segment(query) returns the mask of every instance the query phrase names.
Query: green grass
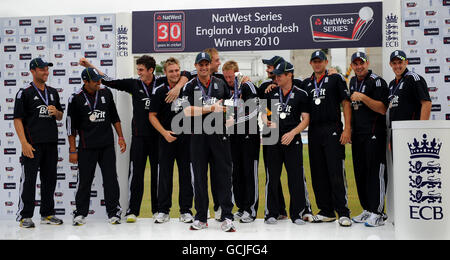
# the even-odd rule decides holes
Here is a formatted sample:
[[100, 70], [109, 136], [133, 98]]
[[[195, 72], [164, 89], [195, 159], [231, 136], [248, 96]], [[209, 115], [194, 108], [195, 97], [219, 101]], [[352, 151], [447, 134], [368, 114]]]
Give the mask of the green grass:
[[[347, 144], [346, 149], [346, 175], [347, 173], [349, 207], [353, 216], [359, 215], [362, 211], [357, 194], [354, 176], [353, 163], [352, 159], [351, 146]], [[260, 198], [259, 203], [258, 218], [264, 218], [265, 194], [265, 176], [264, 165], [262, 157], [262, 150], [261, 148], [259, 168], [259, 188]], [[140, 217], [147, 218], [152, 217], [150, 206], [150, 168], [148, 163], [147, 166], [145, 176], [145, 188]], [[317, 214], [318, 210], [315, 202], [315, 198], [311, 182], [309, 159], [308, 146], [304, 145], [303, 150], [304, 166], [310, 200], [312, 205], [313, 212]], [[172, 202], [171, 217], [175, 218], [179, 217], [178, 196], [178, 171], [175, 163], [173, 197]], [[287, 186], [287, 175], [284, 167], [281, 179], [284, 196], [286, 201], [287, 209], [289, 204], [290, 199]], [[209, 192], [210, 200], [211, 201], [210, 210], [212, 217], [214, 211], [213, 209], [211, 192]], [[193, 210], [195, 214], [195, 209], [193, 209]]]

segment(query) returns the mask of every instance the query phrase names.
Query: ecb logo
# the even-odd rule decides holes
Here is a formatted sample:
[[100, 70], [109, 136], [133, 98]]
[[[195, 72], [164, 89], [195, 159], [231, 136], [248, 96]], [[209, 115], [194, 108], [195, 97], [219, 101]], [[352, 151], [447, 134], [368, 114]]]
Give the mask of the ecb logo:
[[[128, 52], [129, 39], [128, 34], [128, 28], [122, 25], [117, 30], [117, 56], [122, 57], [128, 57], [129, 53]], [[110, 48], [110, 44], [102, 44], [102, 49], [106, 49]], [[105, 67], [107, 65], [101, 64]]]
[[436, 221], [442, 220], [444, 218], [444, 214], [442, 204], [442, 184], [441, 177], [443, 173], [440, 161], [440, 151], [443, 144], [434, 139], [430, 142], [428, 141], [428, 137], [425, 133], [421, 142], [416, 139], [415, 138], [412, 144], [408, 143], [410, 153], [409, 170], [409, 174], [410, 218], [415, 220]]

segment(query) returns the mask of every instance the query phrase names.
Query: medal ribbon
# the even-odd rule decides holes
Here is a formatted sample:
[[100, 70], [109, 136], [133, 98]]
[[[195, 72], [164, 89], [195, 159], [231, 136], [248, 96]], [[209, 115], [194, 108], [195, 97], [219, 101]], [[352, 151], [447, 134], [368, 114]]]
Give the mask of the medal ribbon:
[[240, 98], [241, 92], [240, 86], [238, 86], [238, 81], [236, 77], [235, 79], [234, 94], [234, 103], [236, 107], [238, 104], [237, 100]]
[[293, 86], [291, 89], [289, 93], [288, 97], [285, 104], [283, 101], [283, 96], [284, 96], [280, 86], [279, 90], [280, 98], [280, 102], [282, 105], [282, 112], [287, 112], [285, 111], [290, 100], [292, 96], [293, 92]]
[[211, 78], [209, 87], [208, 88], [208, 94], [206, 94], [206, 93], [203, 86], [198, 77], [197, 78], [197, 83], [202, 92], [202, 96], [204, 101], [209, 101], [211, 99], [212, 87], [212, 78]]
[[45, 98], [44, 98], [39, 90], [33, 82], [31, 82], [32, 86], [34, 87], [41, 99], [46, 105], [47, 106], [49, 106], [49, 99], [48, 92], [46, 87], [44, 87], [44, 92]]
[[363, 93], [361, 92], [365, 82], [365, 81], [364, 79], [359, 87], [358, 86], [358, 80], [356, 80], [356, 88], [357, 92]]
[[394, 96], [395, 94], [398, 90], [402, 83], [404, 79], [402, 78], [398, 84], [391, 89], [390, 90], [390, 97]]
[[[315, 93], [318, 99], [319, 97], [320, 99], [320, 94], [323, 84], [325, 80], [322, 78], [321, 82], [319, 86], [317, 84], [317, 79], [315, 77], [314, 75], [314, 77]], [[324, 77], [327, 75], [328, 75], [328, 73], [326, 70]]]
[[[143, 81], [141, 79], [141, 83], [145, 92], [147, 97], [150, 98], [149, 91], [148, 93], [147, 87]], [[156, 80], [155, 81], [156, 83]]]
[[96, 108], [98, 101], [98, 91], [96, 91], [95, 101], [93, 107], [91, 104], [88, 97], [87, 96], [84, 90], [83, 89], [83, 94], [85, 98], [88, 103], [89, 109], [90, 107], [91, 112], [95, 112], [94, 111]]

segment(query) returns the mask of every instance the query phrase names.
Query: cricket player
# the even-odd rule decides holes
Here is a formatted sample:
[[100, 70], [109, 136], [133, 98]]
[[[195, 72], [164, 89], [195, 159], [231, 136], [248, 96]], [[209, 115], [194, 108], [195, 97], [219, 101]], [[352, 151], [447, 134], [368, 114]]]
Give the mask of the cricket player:
[[[158, 208], [157, 192], [158, 152], [158, 142], [159, 134], [149, 121], [149, 114], [152, 94], [155, 87], [161, 85], [168, 80], [164, 77], [156, 77], [154, 74], [156, 66], [156, 62], [152, 56], [144, 55], [136, 60], [137, 72], [139, 79], [127, 78], [129, 79], [112, 79], [108, 77], [85, 58], [80, 59], [80, 65], [89, 68], [94, 68], [102, 77], [102, 84], [110, 88], [129, 93], [132, 97], [133, 110], [132, 129], [132, 139], [130, 152], [129, 175], [129, 205], [126, 213], [127, 223], [135, 223], [140, 213], [142, 198], [144, 191], [144, 175], [147, 162], [149, 159], [151, 170], [151, 209], [155, 218], [159, 211]], [[174, 87], [170, 93], [173, 93], [187, 82], [187, 79], [181, 79], [179, 83]], [[170, 99], [168, 95], [166, 102]]]
[[193, 190], [191, 182], [190, 159], [190, 134], [175, 133], [172, 124], [174, 119], [178, 114], [183, 112], [182, 100], [181, 96], [171, 103], [166, 102], [167, 95], [176, 85], [179, 81], [181, 76], [180, 65], [179, 61], [174, 58], [169, 58], [164, 64], [164, 72], [168, 81], [154, 88], [152, 100], [150, 108], [150, 121], [156, 130], [160, 133], [159, 140], [158, 186], [158, 204], [159, 212], [155, 219], [155, 223], [164, 223], [170, 220], [169, 214], [172, 203], [173, 177], [174, 163], [177, 160], [179, 180], [179, 197], [180, 221], [186, 223], [193, 223], [193, 218], [191, 210], [193, 202]]
[[353, 218], [354, 223], [365, 223], [366, 226], [375, 227], [384, 225], [384, 210], [387, 181], [386, 154], [386, 113], [388, 105], [389, 90], [385, 81], [369, 69], [370, 64], [367, 55], [363, 52], [357, 52], [352, 55], [351, 62], [351, 66], [355, 74], [350, 83], [350, 92], [352, 104], [352, 149], [355, 177], [359, 199], [363, 209], [363, 213]]
[[55, 211], [54, 194], [57, 182], [58, 142], [58, 134], [57, 121], [61, 121], [63, 117], [63, 110], [60, 102], [60, 98], [57, 90], [51, 87], [46, 85], [49, 74], [49, 68], [54, 65], [39, 58], [30, 61], [29, 67], [34, 80], [25, 88], [19, 90], [16, 96], [14, 110], [14, 123], [15, 129], [22, 146], [22, 154], [21, 158], [22, 170], [22, 175], [20, 180], [19, 201], [19, 207], [16, 220], [20, 222], [20, 227], [27, 228], [33, 228], [36, 226], [32, 220], [35, 208], [36, 182], [38, 171], [40, 168], [41, 190], [41, 203], [40, 208], [41, 220], [41, 224], [61, 225], [64, 222], [55, 216]]
[[389, 98], [388, 117], [390, 124], [392, 121], [413, 120], [429, 120], [431, 111], [432, 104], [425, 79], [421, 76], [408, 70], [408, 61], [405, 52], [399, 50], [393, 52], [390, 57], [390, 65], [395, 75], [395, 79], [390, 82], [389, 87]]
[[265, 224], [276, 224], [280, 214], [279, 193], [278, 189], [283, 165], [284, 164], [287, 172], [290, 197], [290, 217], [293, 224], [302, 225], [306, 223], [303, 219], [305, 213], [308, 212], [306, 202], [307, 194], [304, 175], [303, 164], [301, 132], [306, 129], [309, 123], [310, 104], [307, 92], [293, 84], [294, 67], [289, 63], [284, 61], [279, 64], [273, 72], [276, 76], [277, 87], [272, 90], [268, 95], [267, 100], [267, 104], [272, 104], [265, 110], [271, 112], [271, 121], [268, 120], [267, 114], [263, 114], [263, 119], [268, 128], [277, 128], [280, 133], [278, 142], [274, 145], [267, 145], [267, 157], [266, 200], [266, 205]]
[[232, 232], [236, 231], [233, 221], [232, 207], [233, 208], [231, 187], [232, 161], [229, 138], [225, 133], [225, 122], [223, 113], [226, 112], [226, 108], [222, 105], [224, 100], [230, 98], [230, 92], [224, 81], [215, 77], [210, 74], [211, 57], [206, 53], [202, 52], [197, 55], [195, 65], [197, 72], [197, 76], [186, 84], [183, 91], [183, 95], [187, 97], [190, 106], [184, 109], [184, 112], [187, 117], [192, 117], [194, 122], [194, 131], [191, 137], [191, 158], [193, 174], [193, 179], [195, 206], [197, 211], [194, 222], [191, 226], [191, 230], [198, 230], [207, 228], [208, 196], [208, 164], [216, 166], [216, 171], [210, 171], [217, 179], [217, 190], [219, 205], [222, 211], [221, 218], [223, 222], [221, 227], [224, 232]]
[[[78, 164], [78, 177], [77, 190], [75, 198], [76, 204], [76, 209], [73, 214], [73, 225], [76, 226], [84, 225], [89, 212], [91, 193], [91, 189], [95, 174], [97, 163], [100, 167], [102, 175], [106, 208], [107, 213], [110, 224], [121, 224], [121, 219], [122, 209], [119, 202], [120, 193], [116, 167], [116, 157], [112, 127], [113, 126], [118, 136], [118, 143], [122, 154], [126, 149], [126, 144], [123, 135], [120, 121], [115, 104], [112, 93], [109, 89], [101, 86], [101, 76], [93, 68], [85, 68], [82, 73], [82, 77], [84, 84], [82, 88], [71, 96], [69, 100], [66, 126], [70, 146], [69, 151], [69, 161], [74, 164]], [[76, 140], [77, 134], [79, 137], [78, 147], [76, 144]]]
[[[312, 53], [310, 63], [314, 72], [310, 78], [306, 79], [303, 83], [303, 88], [309, 93], [311, 110], [310, 117], [310, 124], [308, 133], [310, 162], [312, 181], [319, 213], [309, 220], [316, 223], [336, 221], [335, 210], [339, 218], [339, 224], [346, 227], [351, 226], [350, 213], [348, 206], [347, 184], [345, 173], [345, 144], [351, 143], [351, 105], [348, 94], [348, 90], [344, 78], [338, 74], [329, 75], [327, 69], [328, 61], [326, 55], [323, 51], [318, 50]], [[345, 121], [345, 129], [341, 119], [341, 107], [342, 105]]]
[[[251, 223], [256, 219], [259, 201], [259, 189], [258, 170], [260, 147], [260, 138], [258, 122], [258, 108], [259, 102], [256, 87], [249, 81], [242, 83], [244, 76], [239, 74], [239, 67], [237, 62], [233, 61], [227, 61], [222, 68], [223, 74], [226, 80], [227, 85], [231, 92], [232, 96], [229, 100], [230, 106], [233, 111], [232, 116], [227, 122], [228, 132], [231, 132], [230, 136], [233, 164], [233, 192], [234, 198], [238, 211], [233, 217], [243, 223]], [[235, 73], [238, 73], [238, 78]]]

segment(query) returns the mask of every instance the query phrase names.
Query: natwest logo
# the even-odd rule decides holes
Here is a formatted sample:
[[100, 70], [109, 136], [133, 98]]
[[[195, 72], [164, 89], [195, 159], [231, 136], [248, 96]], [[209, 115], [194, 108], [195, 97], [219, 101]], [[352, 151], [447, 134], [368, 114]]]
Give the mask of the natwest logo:
[[15, 190], [16, 188], [16, 183], [4, 183], [3, 187], [5, 191], [6, 190]]
[[84, 19], [84, 23], [88, 24], [89, 23], [97, 23], [97, 18], [95, 17], [85, 17]]
[[413, 8], [417, 6], [417, 2], [407, 2], [406, 5], [408, 8]]
[[438, 66], [430, 66], [425, 68], [425, 73], [429, 74], [440, 73], [440, 67]]
[[310, 22], [312, 28], [313, 38], [314, 42], [346, 41], [359, 41], [368, 31], [374, 21], [374, 12], [372, 8], [368, 7], [364, 7], [357, 13], [336, 14], [330, 15], [311, 15]]

